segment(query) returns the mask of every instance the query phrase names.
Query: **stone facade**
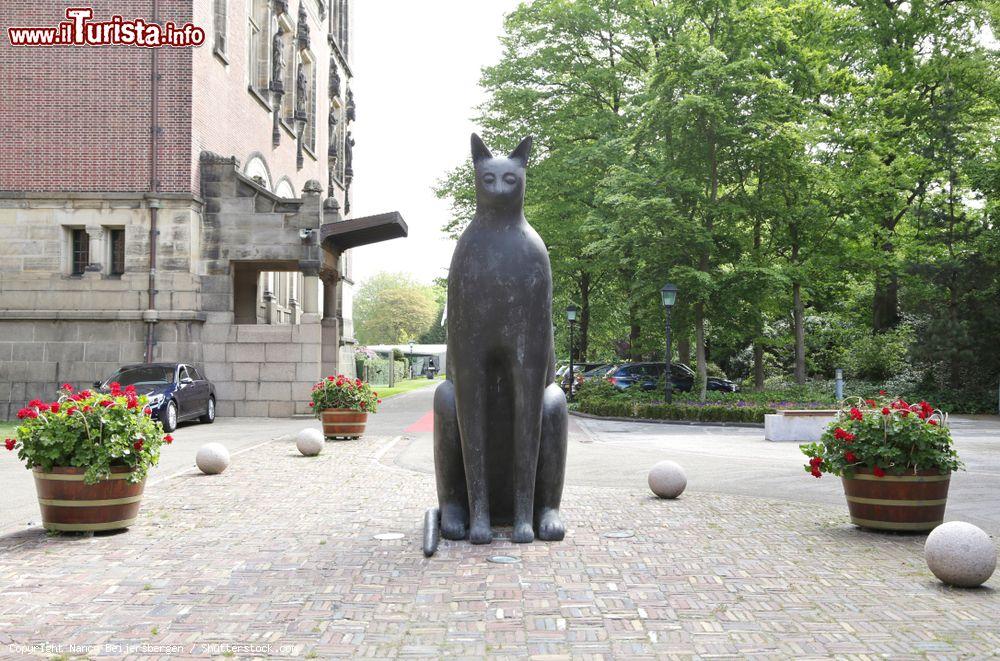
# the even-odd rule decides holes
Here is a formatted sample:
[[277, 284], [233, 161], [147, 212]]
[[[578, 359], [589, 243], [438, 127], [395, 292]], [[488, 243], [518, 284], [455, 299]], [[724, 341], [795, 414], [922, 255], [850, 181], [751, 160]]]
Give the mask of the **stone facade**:
[[[9, 82], [0, 120], [15, 133], [0, 166], [0, 419], [11, 416], [31, 397], [54, 397], [58, 384], [88, 385], [126, 362], [179, 361], [200, 365], [217, 386], [219, 415], [281, 416], [307, 412], [308, 388], [325, 373], [354, 371], [350, 302], [351, 246], [406, 234], [401, 219], [380, 236], [351, 237], [350, 196], [352, 169], [346, 162], [351, 70], [347, 57], [349, 2], [320, 0], [182, 3], [155, 2], [158, 19], [203, 26], [208, 36], [203, 46], [189, 49], [93, 48], [82, 47], [14, 48], [0, 35], [0, 56], [34, 73]], [[10, 25], [56, 25], [63, 17], [58, 6], [14, 0], [5, 10]], [[153, 18], [154, 2], [94, 2], [95, 22], [119, 13], [128, 18]], [[342, 223], [337, 240], [323, 241], [323, 226]]]

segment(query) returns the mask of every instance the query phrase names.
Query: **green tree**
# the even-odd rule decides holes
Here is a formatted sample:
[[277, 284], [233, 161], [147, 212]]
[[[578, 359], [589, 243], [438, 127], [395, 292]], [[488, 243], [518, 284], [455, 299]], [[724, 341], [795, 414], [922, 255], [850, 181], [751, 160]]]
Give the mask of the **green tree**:
[[361, 284], [356, 295], [354, 305], [354, 318], [356, 335], [362, 344], [395, 344], [416, 340], [429, 329], [435, 318], [439, 307], [432, 287], [420, 283], [405, 274], [382, 272]]

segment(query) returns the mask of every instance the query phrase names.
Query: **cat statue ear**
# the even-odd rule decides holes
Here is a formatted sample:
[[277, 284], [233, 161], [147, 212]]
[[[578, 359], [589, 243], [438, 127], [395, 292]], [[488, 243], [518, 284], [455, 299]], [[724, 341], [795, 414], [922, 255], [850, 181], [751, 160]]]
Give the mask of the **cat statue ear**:
[[529, 157], [533, 141], [533, 136], [526, 136], [508, 157], [512, 160], [517, 161], [524, 167], [527, 167]]
[[484, 160], [492, 159], [493, 155], [480, 137], [474, 132], [471, 137], [471, 147], [473, 162], [477, 163]]

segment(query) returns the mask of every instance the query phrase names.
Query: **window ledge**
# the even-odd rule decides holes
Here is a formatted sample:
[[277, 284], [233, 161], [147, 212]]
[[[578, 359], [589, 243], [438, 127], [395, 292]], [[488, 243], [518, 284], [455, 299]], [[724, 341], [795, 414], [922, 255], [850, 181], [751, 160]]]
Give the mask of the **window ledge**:
[[222, 49], [217, 46], [213, 47], [213, 52], [214, 56], [220, 60], [224, 65], [229, 66], [230, 62], [226, 54]]
[[315, 161], [319, 161], [318, 160], [316, 156], [310, 147], [303, 145], [303, 151]]
[[273, 109], [269, 101], [256, 89], [250, 84], [247, 89], [250, 94], [261, 106], [269, 112], [273, 112]]
[[284, 118], [280, 118], [279, 122], [281, 126], [288, 134], [293, 140], [297, 138], [294, 129], [290, 123]]

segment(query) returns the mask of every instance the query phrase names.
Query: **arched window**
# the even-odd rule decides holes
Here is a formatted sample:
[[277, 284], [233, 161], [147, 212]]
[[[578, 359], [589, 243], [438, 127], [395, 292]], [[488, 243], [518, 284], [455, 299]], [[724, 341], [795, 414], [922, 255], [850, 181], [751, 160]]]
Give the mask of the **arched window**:
[[271, 31], [271, 12], [269, 0], [250, 0], [251, 8], [248, 21], [249, 69], [250, 78], [249, 83], [251, 87], [266, 98], [268, 94], [270, 73]]
[[264, 188], [270, 191], [272, 187], [271, 177], [266, 164], [262, 158], [258, 156], [252, 156], [248, 161], [244, 169], [244, 175], [248, 178], [254, 181]]
[[277, 196], [284, 198], [296, 198], [294, 189], [287, 178], [282, 178], [276, 186], [274, 191]]
[[214, 24], [215, 42], [214, 44], [216, 51], [224, 55], [227, 48], [227, 0], [214, 0], [213, 4]]

